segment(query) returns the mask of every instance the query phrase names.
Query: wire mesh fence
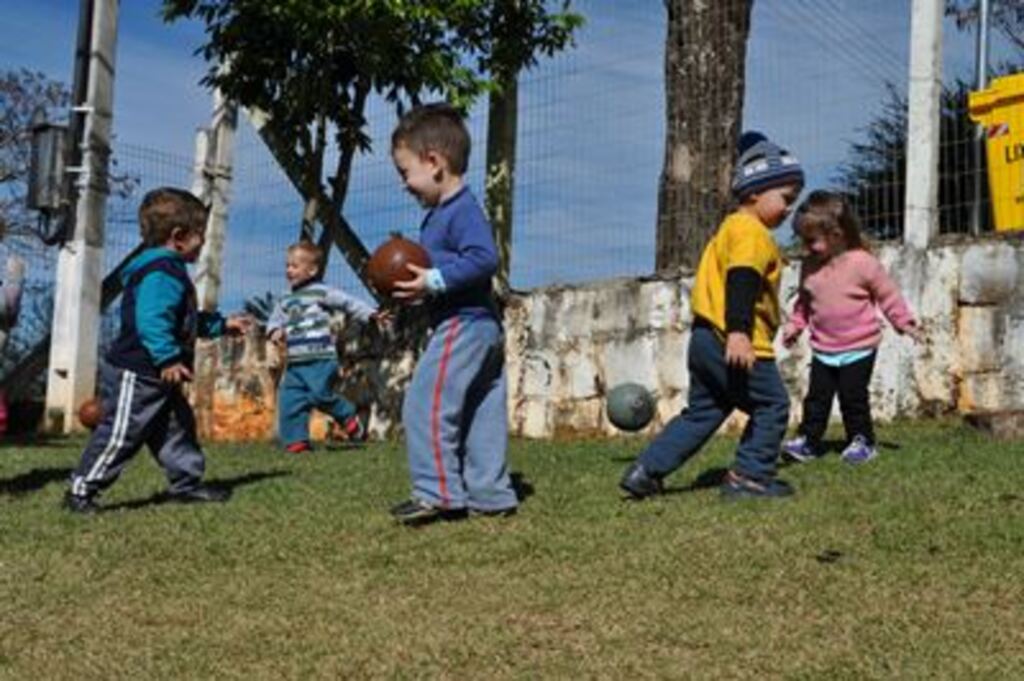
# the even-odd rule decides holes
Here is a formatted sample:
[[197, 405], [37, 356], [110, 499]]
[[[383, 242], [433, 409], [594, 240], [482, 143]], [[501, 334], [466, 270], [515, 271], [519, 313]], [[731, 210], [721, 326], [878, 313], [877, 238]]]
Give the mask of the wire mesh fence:
[[[665, 70], [667, 19], [662, 1], [575, 0], [573, 7], [587, 18], [574, 48], [539, 63], [520, 77], [511, 274], [512, 286], [522, 288], [649, 273], [654, 269], [659, 180], [665, 161], [666, 119]], [[850, 193], [868, 231], [877, 238], [892, 239], [902, 235], [910, 2], [886, 0], [775, 0], [753, 3], [745, 67], [743, 128], [761, 130], [793, 151], [805, 165], [809, 188], [836, 187]], [[237, 133], [221, 295], [222, 307], [235, 310], [250, 296], [282, 291], [285, 248], [298, 237], [303, 206], [300, 198], [243, 116]], [[974, 80], [975, 24], [958, 25], [951, 17], [944, 25], [944, 78], [948, 87], [943, 107], [940, 220], [943, 233], [971, 232], [975, 191], [982, 191], [980, 230], [991, 229], [988, 187], [976, 153], [975, 128], [966, 117], [966, 94]], [[367, 112], [373, 151], [357, 158], [344, 215], [371, 251], [393, 231], [416, 234], [423, 213], [401, 189], [389, 155], [389, 136], [397, 117], [382, 100], [371, 100]], [[138, 190], [125, 197], [111, 197], [107, 211], [106, 267], [109, 272], [137, 242], [136, 208], [142, 193], [157, 185], [192, 186], [192, 148], [163, 151], [117, 141], [117, 173], [135, 178]], [[56, 262], [56, 250], [9, 239], [0, 243], [0, 255], [17, 248], [30, 256], [30, 285], [49, 290]], [[476, 196], [483, 197], [486, 102], [471, 110], [468, 124], [475, 144], [467, 179]], [[994, 29], [990, 48], [994, 74], [1012, 70], [1024, 57], [1012, 33]], [[365, 295], [359, 279], [335, 252], [327, 282]], [[722, 104], [718, 93], [709, 91], [700, 103], [712, 111]], [[749, 0], [721, 0], [724, 10], [737, 9]], [[785, 226], [778, 235], [785, 243], [792, 235]]]

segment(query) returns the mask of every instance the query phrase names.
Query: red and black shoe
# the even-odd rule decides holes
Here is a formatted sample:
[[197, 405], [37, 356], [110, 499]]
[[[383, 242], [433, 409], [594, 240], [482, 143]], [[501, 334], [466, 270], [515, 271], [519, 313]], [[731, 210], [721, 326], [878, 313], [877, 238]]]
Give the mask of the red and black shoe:
[[287, 444], [285, 448], [286, 451], [291, 454], [302, 454], [312, 452], [313, 448], [308, 441], [303, 440]]
[[368, 437], [368, 419], [366, 414], [362, 412], [358, 412], [344, 421], [342, 425], [342, 429], [348, 442], [358, 443], [362, 443], [366, 441]]

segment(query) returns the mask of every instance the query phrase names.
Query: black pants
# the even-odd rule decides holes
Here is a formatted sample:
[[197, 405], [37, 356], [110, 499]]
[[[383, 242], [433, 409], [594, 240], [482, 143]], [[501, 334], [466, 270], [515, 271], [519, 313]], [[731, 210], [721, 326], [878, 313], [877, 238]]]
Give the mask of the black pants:
[[834, 397], [838, 393], [841, 413], [848, 441], [859, 434], [871, 444], [875, 443], [868, 390], [877, 353], [872, 352], [869, 356], [850, 364], [840, 367], [829, 366], [816, 358], [812, 360], [809, 390], [803, 404], [803, 418], [798, 432], [807, 438], [808, 445], [815, 451], [821, 451], [821, 439], [826, 431]]

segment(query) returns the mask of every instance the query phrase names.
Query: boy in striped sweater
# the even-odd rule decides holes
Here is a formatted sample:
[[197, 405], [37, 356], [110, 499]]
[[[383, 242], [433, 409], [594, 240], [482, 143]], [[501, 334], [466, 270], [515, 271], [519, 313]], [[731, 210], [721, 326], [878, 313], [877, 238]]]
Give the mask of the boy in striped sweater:
[[335, 339], [330, 327], [332, 312], [341, 311], [359, 323], [375, 320], [379, 324], [387, 323], [387, 316], [344, 292], [327, 286], [319, 280], [324, 255], [315, 244], [303, 241], [291, 245], [287, 250], [286, 275], [291, 291], [278, 301], [268, 321], [267, 332], [270, 340], [286, 347], [287, 365], [278, 393], [278, 434], [288, 452], [297, 454], [312, 451], [309, 436], [309, 419], [311, 410], [315, 408], [332, 416], [351, 443], [366, 440], [367, 424], [354, 405], [334, 390], [338, 369]]

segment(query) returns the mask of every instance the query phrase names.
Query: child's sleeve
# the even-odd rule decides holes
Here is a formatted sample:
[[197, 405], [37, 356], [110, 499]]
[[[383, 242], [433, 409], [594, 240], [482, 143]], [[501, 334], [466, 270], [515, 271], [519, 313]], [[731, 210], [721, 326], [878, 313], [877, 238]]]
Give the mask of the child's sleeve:
[[376, 310], [360, 300], [337, 289], [331, 288], [326, 289], [325, 305], [332, 310], [340, 310], [355, 317], [360, 322], [364, 323], [369, 320]]
[[451, 261], [434, 268], [428, 278], [428, 289], [437, 292], [452, 292], [479, 285], [488, 281], [497, 272], [499, 259], [491, 228], [479, 206], [475, 204], [459, 216], [452, 226], [452, 234], [457, 257]]
[[756, 303], [762, 289], [764, 277], [772, 261], [772, 254], [775, 250], [774, 243], [766, 244], [764, 235], [758, 230], [747, 228], [740, 221], [726, 225], [726, 271], [725, 294], [726, 307], [725, 320], [727, 332], [740, 332], [748, 335], [752, 333]]
[[870, 265], [866, 268], [867, 284], [873, 298], [885, 317], [896, 329], [902, 333], [915, 326], [917, 322], [909, 306], [896, 285], [880, 262], [874, 256], [870, 256]]
[[271, 313], [268, 318], [266, 326], [266, 333], [268, 336], [275, 331], [283, 329], [286, 323], [287, 319], [284, 312], [283, 297], [277, 300], [274, 305]]
[[159, 271], [155, 271], [146, 275], [139, 284], [136, 292], [135, 324], [142, 344], [149, 354], [156, 366], [161, 369], [183, 360], [183, 351], [176, 337], [176, 304], [185, 294], [184, 285], [172, 276]]

